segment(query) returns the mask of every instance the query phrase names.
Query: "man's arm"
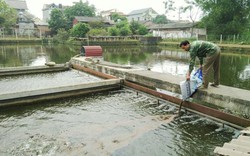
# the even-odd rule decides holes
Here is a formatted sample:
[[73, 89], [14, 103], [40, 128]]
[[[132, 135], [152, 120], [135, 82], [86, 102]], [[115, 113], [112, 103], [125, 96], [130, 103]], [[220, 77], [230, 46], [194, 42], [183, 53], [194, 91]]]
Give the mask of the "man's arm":
[[189, 56], [192, 58], [190, 58], [189, 69], [186, 75], [186, 80], [190, 80], [190, 75], [194, 67], [195, 63], [195, 56], [193, 55]]

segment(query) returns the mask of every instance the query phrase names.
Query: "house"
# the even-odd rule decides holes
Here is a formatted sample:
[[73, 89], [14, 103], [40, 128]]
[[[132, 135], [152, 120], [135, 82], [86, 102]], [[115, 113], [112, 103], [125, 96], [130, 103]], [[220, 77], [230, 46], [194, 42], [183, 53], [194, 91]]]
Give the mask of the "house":
[[100, 16], [105, 18], [109, 20], [112, 20], [112, 16], [111, 18], [112, 14], [117, 13], [118, 15], [126, 17], [127, 16], [123, 13], [115, 9], [111, 9], [111, 10], [102, 11], [100, 12]]
[[146, 9], [135, 10], [130, 12], [127, 16], [127, 18], [129, 22], [134, 21], [151, 21], [158, 15], [159, 15], [158, 13], [151, 8], [144, 8]]
[[74, 20], [73, 21], [73, 26], [77, 24], [78, 23], [86, 23], [95, 22], [102, 21], [106, 26], [110, 26], [114, 25], [114, 22], [111, 21], [105, 18], [99, 17], [95, 17], [79, 16], [75, 16]]
[[153, 36], [160, 36], [163, 38], [188, 38], [193, 37], [204, 38], [206, 35], [207, 34], [206, 29], [201, 29], [195, 28], [196, 23], [186, 22], [171, 22], [173, 23], [163, 24], [157, 24], [149, 26], [148, 28], [153, 34]]
[[25, 0], [5, 0], [6, 4], [15, 9], [15, 11], [16, 9], [18, 13], [21, 12], [26, 12], [24, 11], [28, 10], [27, 5]]
[[36, 32], [34, 35], [38, 37], [45, 36], [49, 36], [51, 31], [49, 28], [48, 23], [40, 20], [36, 21], [35, 22], [35, 26], [37, 31]]
[[58, 9], [63, 11], [64, 10], [68, 7], [70, 6], [64, 6], [61, 4], [57, 5], [53, 3], [51, 4], [44, 4], [43, 7], [42, 11], [43, 13], [43, 21], [46, 22], [50, 19], [50, 15], [52, 10], [54, 9]]
[[6, 4], [10, 7], [13, 8], [17, 11], [18, 17], [16, 26], [17, 30], [17, 33], [20, 35], [28, 35], [32, 34], [35, 26], [34, 25], [33, 19], [31, 18], [29, 13], [26, 11], [28, 10], [27, 5], [25, 0], [5, 0]]

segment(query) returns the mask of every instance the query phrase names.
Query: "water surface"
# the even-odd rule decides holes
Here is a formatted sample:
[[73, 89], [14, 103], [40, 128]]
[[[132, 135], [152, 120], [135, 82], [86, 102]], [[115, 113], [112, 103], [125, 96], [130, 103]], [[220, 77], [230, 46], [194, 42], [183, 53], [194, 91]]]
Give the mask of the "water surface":
[[[104, 60], [109, 61], [115, 63], [126, 65], [131, 65], [143, 69], [150, 69], [153, 71], [164, 73], [169, 73], [175, 75], [181, 75], [185, 80], [185, 75], [188, 69], [189, 53], [185, 52], [181, 48], [165, 47], [159, 47], [155, 46], [151, 47], [145, 46], [129, 46], [125, 47], [119, 46], [102, 46], [103, 50], [103, 54]], [[53, 61], [57, 63], [63, 63], [67, 62], [74, 56], [80, 53], [80, 46], [56, 45], [0, 45], [0, 68], [22, 66], [29, 66], [44, 65], [44, 63], [49, 61]], [[250, 49], [238, 50], [240, 49], [223, 49], [221, 56], [221, 84], [223, 85], [250, 90]], [[212, 77], [210, 74], [210, 79], [212, 82]], [[198, 65], [198, 60], [196, 64]]]
[[15, 155], [106, 155], [129, 156], [133, 155], [144, 156], [150, 156], [155, 155], [160, 156], [171, 155], [176, 156], [213, 155], [213, 151], [216, 146], [222, 146], [224, 142], [228, 142], [239, 133], [238, 131], [229, 127], [222, 128], [220, 124], [206, 118], [192, 114], [185, 114], [180, 118], [173, 120], [173, 113], [179, 109], [168, 102], [162, 101], [158, 104], [157, 99], [148, 96], [140, 93], [138, 94], [131, 90], [123, 89], [104, 93], [92, 94], [85, 96], [81, 96], [74, 98], [68, 98], [34, 104], [12, 108], [5, 108], [0, 110], [0, 138], [1, 142], [0, 151], [0, 155], [10, 156]]

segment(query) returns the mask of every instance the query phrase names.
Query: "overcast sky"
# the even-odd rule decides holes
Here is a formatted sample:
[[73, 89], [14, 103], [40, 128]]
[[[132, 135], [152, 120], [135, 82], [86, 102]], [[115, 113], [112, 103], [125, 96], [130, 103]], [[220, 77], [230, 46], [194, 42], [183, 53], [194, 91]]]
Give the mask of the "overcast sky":
[[[95, 6], [98, 12], [112, 9], [116, 9], [126, 14], [134, 10], [146, 8], [151, 7], [159, 14], [163, 14], [165, 13], [164, 4], [163, 5], [164, 0], [88, 0], [89, 4]], [[44, 4], [49, 4], [54, 3], [57, 5], [59, 4], [72, 6], [74, 1], [75, 2], [79, 2], [79, 0], [26, 0], [27, 5], [30, 13], [42, 19], [42, 9]], [[176, 6], [180, 6], [183, 5], [183, 0], [175, 0], [175, 2]], [[171, 19], [175, 18], [178, 19], [178, 13], [175, 13], [171, 15], [173, 17], [167, 17]], [[182, 15], [183, 19], [187, 18], [187, 15]], [[86, 0], [81, 1], [86, 2]]]

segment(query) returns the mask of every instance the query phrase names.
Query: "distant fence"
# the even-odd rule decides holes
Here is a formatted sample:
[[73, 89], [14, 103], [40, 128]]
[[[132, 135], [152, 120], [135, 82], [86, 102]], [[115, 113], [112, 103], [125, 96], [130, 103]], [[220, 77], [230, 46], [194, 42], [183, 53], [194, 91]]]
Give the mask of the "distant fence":
[[207, 35], [207, 40], [215, 41], [219, 43], [231, 43], [246, 44], [250, 44], [250, 35], [248, 34], [238, 35], [240, 34], [226, 35], [220, 34], [222, 35]]
[[15, 39], [22, 38], [30, 39], [33, 38], [41, 38], [46, 35], [45, 32], [41, 31], [41, 30], [36, 28], [32, 29], [23, 29], [21, 30], [13, 28], [8, 29], [4, 28], [0, 28], [0, 39], [17, 38]]
[[180, 38], [182, 37], [176, 38], [166, 38], [163, 40], [170, 41], [179, 41], [177, 42], [184, 40], [182, 39], [197, 40], [205, 40], [223, 44], [223, 43], [240, 44], [250, 44], [250, 35], [246, 34], [242, 35], [237, 34], [231, 35], [226, 35], [220, 34], [222, 35], [197, 35], [192, 37]]

